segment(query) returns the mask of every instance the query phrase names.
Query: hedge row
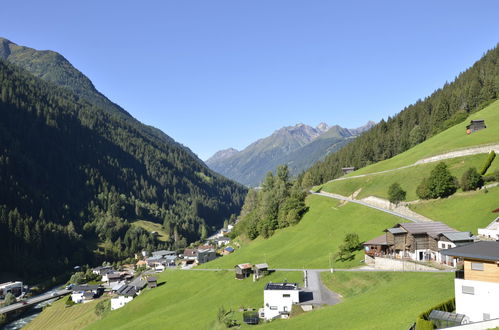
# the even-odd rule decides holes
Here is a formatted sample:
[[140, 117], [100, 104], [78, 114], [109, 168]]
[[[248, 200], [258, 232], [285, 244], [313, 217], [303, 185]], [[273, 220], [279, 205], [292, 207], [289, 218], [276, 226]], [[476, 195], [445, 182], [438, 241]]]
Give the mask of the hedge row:
[[479, 172], [482, 175], [484, 175], [487, 171], [491, 165], [493, 161], [494, 160], [496, 155], [494, 151], [492, 149], [489, 153], [487, 158]]

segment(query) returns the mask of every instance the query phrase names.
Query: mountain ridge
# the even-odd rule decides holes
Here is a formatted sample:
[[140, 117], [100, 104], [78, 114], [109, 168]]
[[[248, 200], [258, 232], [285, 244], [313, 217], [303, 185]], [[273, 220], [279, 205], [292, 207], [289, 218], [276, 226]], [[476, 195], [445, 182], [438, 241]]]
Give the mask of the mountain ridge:
[[330, 126], [323, 122], [315, 127], [301, 123], [290, 126], [286, 126], [276, 130], [270, 135], [255, 141], [242, 150], [235, 152], [233, 148], [221, 150], [205, 161], [209, 167], [227, 177], [250, 186], [257, 186], [267, 171], [274, 171], [278, 165], [287, 164], [290, 168], [291, 174], [296, 175], [310, 166], [316, 161], [321, 159], [326, 155], [337, 150], [356, 136], [369, 129], [375, 123], [371, 121], [358, 128], [348, 129], [338, 125]]

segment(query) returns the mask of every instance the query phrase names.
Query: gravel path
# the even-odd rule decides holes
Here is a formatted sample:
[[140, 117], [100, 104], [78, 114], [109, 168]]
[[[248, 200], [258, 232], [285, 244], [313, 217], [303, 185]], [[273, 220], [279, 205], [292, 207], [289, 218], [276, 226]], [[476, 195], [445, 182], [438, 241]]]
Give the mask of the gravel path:
[[369, 173], [358, 175], [346, 177], [341, 177], [328, 181], [331, 182], [345, 180], [364, 177], [379, 174], [388, 173], [415, 166], [428, 163], [437, 162], [442, 160], [455, 158], [472, 155], [479, 154], [488, 153], [492, 150], [499, 154], [499, 144], [491, 144], [493, 145], [479, 146], [473, 147], [460, 150], [453, 151], [446, 153], [422, 159], [418, 160], [413, 164], [408, 165], [393, 169], [377, 172]]
[[404, 214], [384, 208], [367, 203], [361, 200], [356, 200], [351, 198], [336, 194], [325, 192], [324, 191], [318, 192], [310, 191], [310, 193], [334, 199], [346, 201], [366, 206], [395, 216], [400, 217], [409, 221], [418, 223], [425, 222], [421, 218], [408, 215]]

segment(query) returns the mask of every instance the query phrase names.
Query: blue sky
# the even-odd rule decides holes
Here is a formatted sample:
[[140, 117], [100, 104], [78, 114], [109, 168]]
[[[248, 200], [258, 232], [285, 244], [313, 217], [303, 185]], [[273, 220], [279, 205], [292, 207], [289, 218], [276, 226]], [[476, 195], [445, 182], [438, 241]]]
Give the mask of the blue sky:
[[233, 147], [240, 149], [281, 127], [302, 122], [314, 126], [322, 122], [351, 128], [395, 114], [419, 98], [423, 98], [470, 66], [499, 41], [499, 1], [388, 1], [240, 0], [141, 1], [45, 1], [10, 1], [1, 5], [0, 35], [22, 45], [58, 51], [92, 80], [98, 89], [141, 121], [159, 128], [178, 141], [188, 146], [203, 159], [224, 148]]

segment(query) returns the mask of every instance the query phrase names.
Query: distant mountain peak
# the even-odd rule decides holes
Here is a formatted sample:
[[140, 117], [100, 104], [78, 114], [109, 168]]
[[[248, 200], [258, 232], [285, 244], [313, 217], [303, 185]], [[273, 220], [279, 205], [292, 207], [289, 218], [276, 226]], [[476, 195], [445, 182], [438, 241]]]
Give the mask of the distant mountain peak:
[[322, 122], [318, 125], [317, 125], [316, 129], [320, 131], [321, 132], [326, 132], [330, 127], [329, 125], [323, 122]]

